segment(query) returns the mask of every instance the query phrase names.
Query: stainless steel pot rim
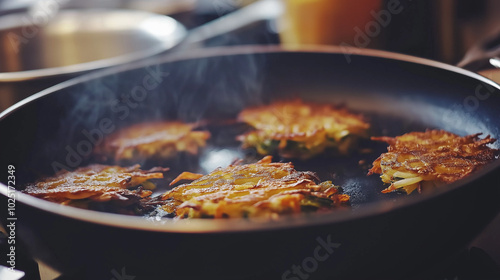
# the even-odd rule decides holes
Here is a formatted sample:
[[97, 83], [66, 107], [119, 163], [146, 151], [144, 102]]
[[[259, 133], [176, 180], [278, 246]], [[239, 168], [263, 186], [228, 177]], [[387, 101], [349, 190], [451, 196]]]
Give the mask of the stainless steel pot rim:
[[[163, 36], [160, 44], [151, 47], [147, 49], [133, 51], [123, 55], [81, 63], [66, 66], [38, 69], [13, 72], [0, 72], [0, 82], [13, 82], [30, 80], [78, 73], [115, 66], [128, 63], [153, 56], [168, 50], [177, 45], [187, 36], [187, 31], [184, 26], [172, 18], [167, 16], [142, 11], [128, 10], [91, 9], [81, 10], [76, 10], [68, 9], [57, 12], [59, 17], [75, 17], [75, 15], [85, 18], [86, 15], [96, 14], [109, 15], [134, 15], [159, 19], [165, 24], [173, 26], [173, 32], [168, 36]], [[31, 26], [29, 21], [23, 20], [23, 16], [28, 15], [25, 13], [18, 13], [5, 16], [0, 19], [0, 30], [4, 30], [16, 27], [22, 27]]]
[[[334, 211], [327, 213], [286, 217], [274, 221], [262, 220], [244, 220], [240, 219], [214, 220], [195, 219], [197, 220], [179, 220], [165, 219], [157, 220], [138, 217], [98, 212], [65, 206], [43, 200], [21, 193], [16, 193], [17, 201], [50, 213], [91, 223], [114, 227], [151, 231], [186, 233], [214, 233], [273, 230], [338, 223], [380, 215], [392, 211], [397, 211], [425, 201], [435, 199], [468, 184], [489, 173], [497, 171], [500, 167], [500, 160], [497, 160], [468, 177], [427, 194], [405, 197], [399, 199], [368, 203], [356, 209], [345, 211]], [[420, 64], [442, 69], [473, 78], [479, 81], [490, 85], [500, 91], [499, 85], [477, 74], [454, 66], [426, 59], [401, 54], [369, 49], [360, 49], [330, 46], [305, 46], [288, 50], [280, 46], [258, 46], [221, 47], [199, 50], [195, 52], [167, 56], [160, 60], [155, 60], [155, 64], [214, 56], [247, 55], [258, 53], [293, 52], [301, 53], [350, 54], [357, 56], [364, 56], [384, 58]], [[0, 114], [0, 121], [26, 104], [44, 96], [76, 84], [102, 77], [121, 71], [130, 70], [150, 65], [150, 62], [138, 62], [131, 65], [114, 67], [85, 75], [59, 84], [42, 91], [12, 106]], [[7, 196], [8, 188], [0, 182], [0, 193]]]

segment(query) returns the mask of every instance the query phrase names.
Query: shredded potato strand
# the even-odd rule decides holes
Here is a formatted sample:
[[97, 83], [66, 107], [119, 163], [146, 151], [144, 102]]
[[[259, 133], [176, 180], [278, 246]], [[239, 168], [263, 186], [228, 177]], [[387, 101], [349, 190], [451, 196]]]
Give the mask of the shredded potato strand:
[[130, 126], [120, 130], [106, 138], [102, 145], [98, 146], [94, 153], [98, 156], [112, 159], [116, 162], [131, 160], [150, 159], [170, 159], [182, 152], [194, 155], [198, 155], [199, 149], [206, 146], [206, 142], [210, 137], [210, 133], [206, 131], [195, 131], [196, 125], [185, 123], [178, 121], [166, 121], [162, 122], [157, 122], [141, 123]]
[[168, 212], [174, 212], [178, 218], [198, 218], [202, 217], [219, 218], [242, 217], [257, 217], [278, 218], [281, 214], [292, 213], [300, 213], [305, 205], [316, 209], [323, 208], [332, 208], [337, 205], [349, 202], [349, 196], [338, 194], [337, 188], [330, 182], [325, 182], [319, 185], [315, 183], [315, 175], [309, 172], [297, 172], [291, 163], [272, 163], [272, 157], [268, 156], [256, 163], [243, 165], [232, 165], [226, 168], [219, 168], [207, 175], [202, 176], [191, 183], [178, 186], [166, 193], [161, 198], [167, 201], [163, 209]]
[[286, 157], [308, 158], [321, 153], [327, 148], [336, 148], [338, 152], [346, 154], [355, 142], [351, 141], [344, 141], [349, 136], [366, 137], [369, 124], [363, 121], [361, 116], [350, 113], [344, 108], [335, 108], [331, 105], [307, 103], [297, 99], [292, 101], [280, 101], [267, 105], [245, 109], [239, 114], [238, 119], [252, 126], [255, 130], [239, 136], [238, 140], [242, 141], [244, 148], [255, 147], [258, 153], [265, 155], [277, 150], [281, 156]]
[[[48, 177], [26, 186], [24, 192], [33, 196], [59, 203], [67, 204], [74, 200], [89, 199], [94, 201], [127, 200], [131, 197], [145, 197], [151, 195], [151, 191], [145, 190], [140, 190], [139, 192], [131, 191], [128, 189], [145, 183], [151, 179], [158, 179], [163, 178], [162, 172], [166, 172], [168, 168], [156, 168], [149, 170], [141, 170], [139, 165], [128, 167], [111, 166], [95, 164], [85, 167], [79, 168], [73, 171], [69, 171], [63, 170], [52, 177]], [[148, 185], [148, 189], [154, 186]]]
[[386, 193], [399, 189], [403, 189], [408, 193], [421, 188], [421, 182], [441, 182], [434, 184], [450, 183], [463, 178], [494, 159], [498, 156], [498, 151], [487, 146], [497, 141], [489, 136], [482, 139], [478, 137], [482, 134], [474, 134], [463, 137], [441, 130], [429, 130], [424, 132], [414, 132], [393, 138], [389, 137], [372, 137], [373, 140], [382, 141], [389, 144], [388, 151], [375, 160], [369, 174], [379, 173], [383, 182], [392, 184], [382, 192]]

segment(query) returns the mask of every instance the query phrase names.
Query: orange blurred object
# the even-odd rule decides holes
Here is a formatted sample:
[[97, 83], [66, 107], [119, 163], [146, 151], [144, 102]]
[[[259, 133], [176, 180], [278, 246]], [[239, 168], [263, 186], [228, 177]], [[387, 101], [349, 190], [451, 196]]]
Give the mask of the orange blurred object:
[[283, 0], [285, 7], [285, 12], [280, 21], [280, 35], [283, 45], [290, 47], [305, 44], [318, 44], [337, 45], [346, 44], [361, 47], [365, 47], [380, 34], [384, 21], [390, 21], [390, 14], [385, 11], [386, 16], [379, 14], [382, 4], [382, 0]]

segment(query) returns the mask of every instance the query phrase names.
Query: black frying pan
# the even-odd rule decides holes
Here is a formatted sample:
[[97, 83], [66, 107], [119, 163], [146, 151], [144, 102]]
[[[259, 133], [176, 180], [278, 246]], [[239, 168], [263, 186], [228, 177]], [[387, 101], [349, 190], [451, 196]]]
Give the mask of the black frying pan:
[[[33, 255], [64, 273], [87, 279], [110, 279], [121, 273], [143, 279], [387, 279], [416, 276], [422, 269], [443, 261], [466, 244], [497, 214], [500, 207], [499, 161], [493, 162], [467, 178], [429, 193], [408, 195], [379, 193], [384, 187], [378, 176], [366, 177], [368, 165], [359, 164], [360, 159], [370, 163], [386, 148], [384, 144], [366, 142], [373, 152], [341, 158], [321, 157], [311, 161], [294, 161], [297, 169], [317, 171], [322, 180], [333, 180], [352, 196], [352, 209], [284, 218], [277, 221], [211, 220], [155, 220], [83, 210], [54, 204], [16, 192], [17, 239], [28, 247]], [[134, 123], [162, 119], [178, 119], [190, 122], [205, 120], [225, 120], [233, 118], [245, 107], [285, 98], [298, 97], [311, 101], [344, 104], [354, 111], [364, 113], [371, 123], [373, 135], [399, 135], [412, 131], [438, 127], [461, 135], [481, 132], [500, 139], [500, 98], [498, 85], [476, 74], [445, 64], [387, 52], [330, 48], [314, 48], [288, 52], [277, 47], [237, 47], [206, 50], [176, 58], [165, 58], [156, 64], [111, 69], [72, 80], [43, 91], [0, 114], [0, 166], [4, 169], [0, 186], [2, 206], [7, 205], [7, 165], [15, 166], [17, 187], [62, 167], [73, 168], [89, 163], [88, 148], [111, 131]], [[194, 162], [179, 159], [170, 163], [172, 178], [185, 169], [205, 172], [214, 167], [214, 158], [221, 164], [229, 163], [236, 157], [258, 157], [239, 148], [233, 137], [239, 132], [239, 127], [209, 124], [213, 137], [207, 150]], [[2, 224], [6, 223], [7, 213], [2, 209]]]

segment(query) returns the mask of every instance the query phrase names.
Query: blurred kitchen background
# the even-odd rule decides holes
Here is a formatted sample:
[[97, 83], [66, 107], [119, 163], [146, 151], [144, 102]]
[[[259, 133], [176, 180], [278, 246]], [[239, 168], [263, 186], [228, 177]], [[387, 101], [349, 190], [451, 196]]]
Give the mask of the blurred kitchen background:
[[[227, 30], [219, 30], [220, 35], [202, 42], [200, 47], [253, 44], [282, 44], [290, 48], [304, 44], [322, 44], [387, 50], [436, 60], [456, 65], [467, 55], [468, 59], [460, 65], [475, 71], [485, 68], [485, 56], [498, 56], [500, 41], [500, 1], [492, 0], [353, 0], [349, 1], [331, 0], [263, 0], [281, 4], [268, 6], [265, 10], [252, 12], [265, 14], [250, 24], [244, 23], [250, 19], [244, 17], [236, 18], [226, 24]], [[113, 54], [103, 54], [103, 49], [110, 49], [113, 43], [121, 44], [115, 52], [123, 52], [125, 47], [132, 44], [114, 41], [107, 36], [107, 40], [86, 40], [85, 47], [67, 34], [69, 29], [78, 34], [79, 29], [59, 22], [57, 28], [64, 31], [54, 39], [45, 38], [51, 31], [50, 25], [57, 20], [58, 12], [69, 9], [87, 10], [96, 8], [114, 10], [124, 9], [149, 12], [173, 17], [190, 31], [224, 16], [246, 8], [259, 1], [251, 0], [48, 0], [0, 0], [0, 112], [17, 101], [51, 85], [73, 77], [82, 72], [65, 75], [63, 70], [49, 79], [34, 77], [35, 73], [27, 71], [56, 66], [68, 66], [99, 59]], [[127, 25], [116, 20], [111, 27], [103, 24], [100, 32], [117, 25]], [[240, 21], [242, 26], [231, 32], [226, 32]], [[173, 51], [165, 49], [164, 54]], [[253, 14], [254, 20], [260, 17]]]
[[[382, 10], [388, 10], [389, 6], [400, 7], [401, 12], [391, 14], [391, 18], [376, 36], [368, 36], [371, 42], [366, 47], [382, 49], [429, 58], [454, 64], [459, 61], [473, 45], [500, 32], [500, 2], [495, 0], [391, 0], [354, 0], [350, 1], [322, 0], [283, 0], [291, 13], [301, 13], [293, 16], [305, 27], [317, 27], [316, 31], [308, 29], [307, 33], [320, 33], [327, 37], [340, 33], [355, 36], [354, 28], [358, 26], [363, 32], [371, 20], [377, 20], [375, 14]], [[86, 9], [91, 8], [124, 9], [134, 9], [172, 16], [191, 29], [250, 4], [256, 0], [133, 0], [0, 0], [0, 15], [23, 11], [43, 2], [49, 7]], [[249, 40], [243, 40], [239, 43], [278, 43], [274, 40], [253, 42]], [[269, 33], [277, 32], [277, 27], [270, 26]], [[323, 15], [327, 18], [320, 19]]]
[[[294, 48], [303, 44], [323, 44], [378, 49], [402, 53], [435, 60], [455, 65], [463, 61], [462, 65], [476, 71], [488, 68], [487, 58], [500, 56], [500, 1], [495, 0], [283, 0], [262, 0], [280, 3], [268, 7], [276, 7], [277, 11], [256, 11], [259, 13], [276, 16], [267, 20], [265, 15], [259, 20], [201, 42], [195, 47], [206, 47], [249, 44], [282, 44], [287, 48]], [[29, 64], [26, 58], [16, 57], [24, 54], [22, 47], [27, 49], [31, 39], [42, 34], [23, 35], [21, 30], [13, 31], [13, 21], [4, 20], [15, 14], [26, 25], [37, 23], [48, 26], [51, 19], [57, 17], [57, 13], [65, 9], [88, 9], [99, 8], [115, 10], [122, 9], [140, 10], [173, 17], [190, 31], [227, 15], [250, 7], [257, 1], [245, 0], [39, 0], [0, 0], [0, 112], [19, 100], [51, 85], [81, 74], [57, 75], [48, 79], [42, 77], [30, 78], [28, 73], [22, 79], [10, 80], [6, 73], [26, 71], [22, 64]], [[497, 218], [469, 248], [464, 249], [463, 257], [453, 264], [449, 265], [450, 275], [476, 275], [480, 271], [497, 275], [500, 262], [500, 218]], [[49, 49], [50, 54], [39, 53], [47, 56], [71, 55], [71, 50], [62, 52], [56, 49]], [[100, 48], [99, 41], [94, 41], [95, 46], [85, 49], [90, 54]], [[52, 279], [42, 267], [43, 279]], [[160, 55], [186, 50], [165, 50]], [[21, 47], [21, 51], [12, 51], [13, 44]], [[78, 63], [68, 58], [64, 63]], [[229, 23], [238, 25], [237, 20]], [[463, 277], [456, 279], [476, 279]]]

